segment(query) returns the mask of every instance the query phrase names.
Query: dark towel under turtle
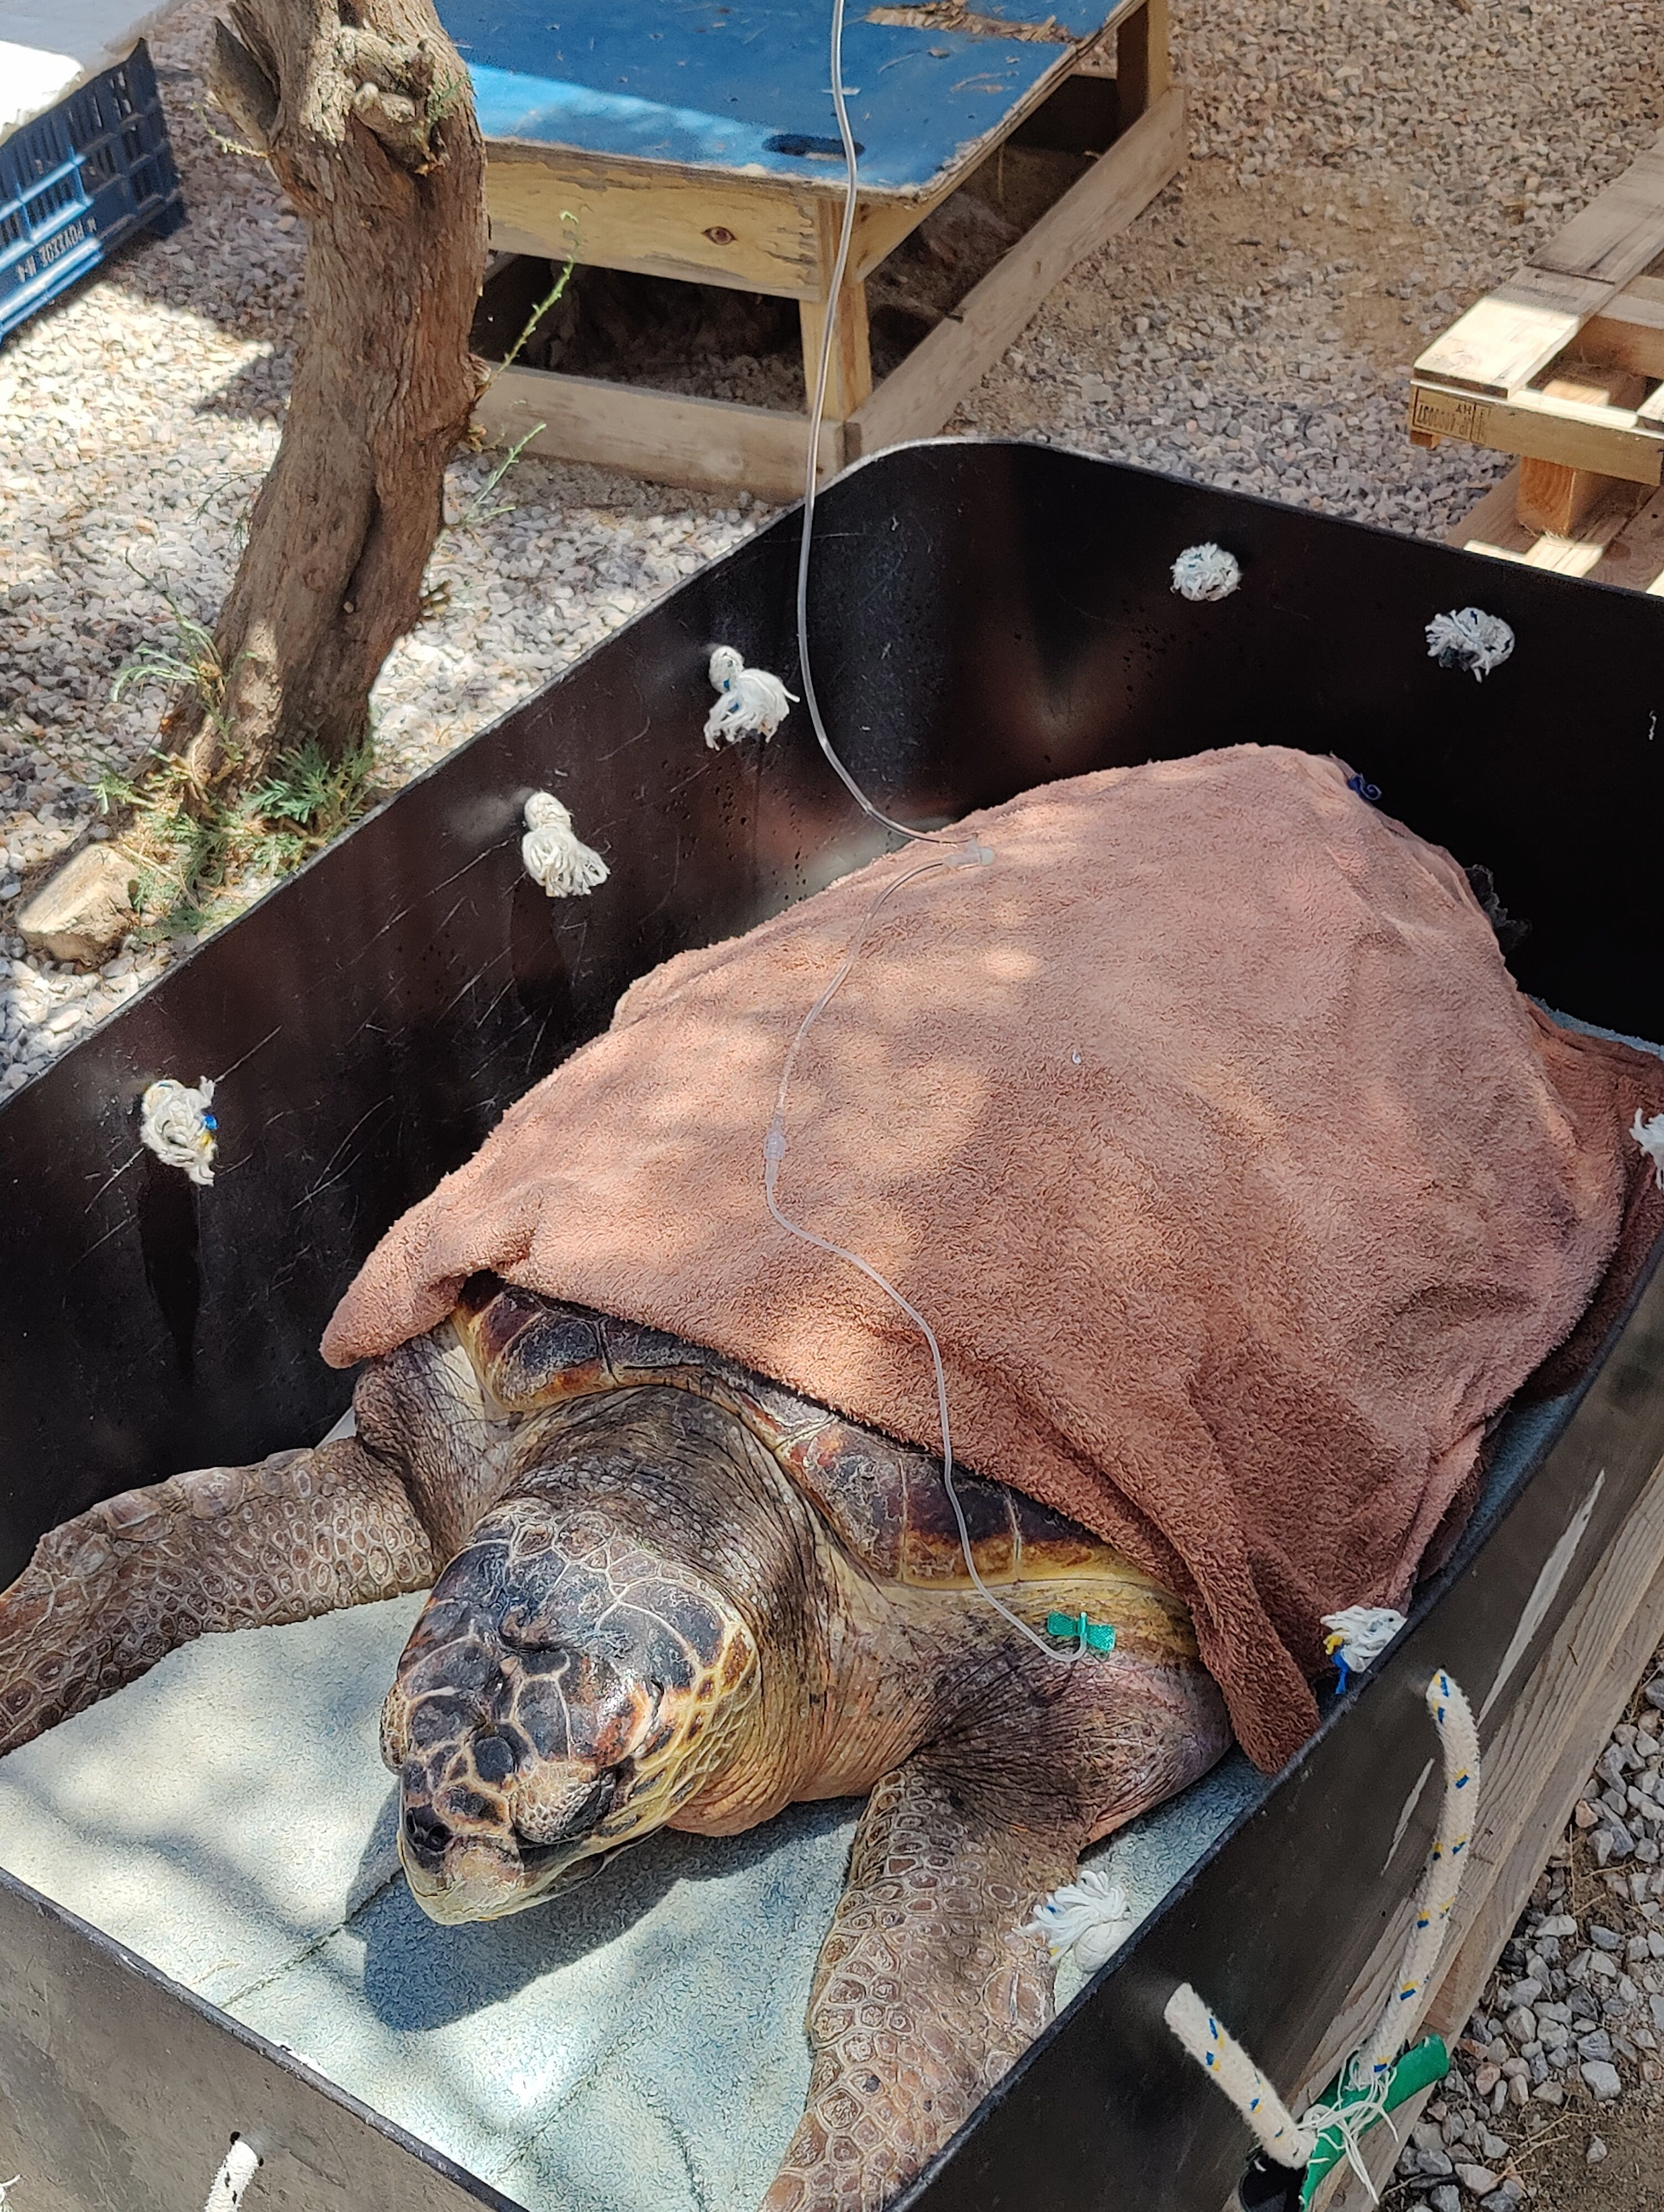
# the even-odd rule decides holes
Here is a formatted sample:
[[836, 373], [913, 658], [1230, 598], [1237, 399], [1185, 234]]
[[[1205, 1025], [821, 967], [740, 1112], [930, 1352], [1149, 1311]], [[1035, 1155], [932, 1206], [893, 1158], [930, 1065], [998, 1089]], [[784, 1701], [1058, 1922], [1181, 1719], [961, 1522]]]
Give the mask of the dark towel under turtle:
[[[1630, 1048], [1557, 1028], [1519, 993], [1460, 866], [1349, 791], [1341, 765], [1291, 750], [1245, 747], [1051, 785], [971, 820], [993, 863], [930, 873], [897, 892], [798, 1061], [779, 1197], [790, 1216], [869, 1258], [931, 1319], [946, 1360], [957, 1453], [1097, 1529], [1186, 1598], [1246, 1750], [1264, 1766], [1282, 1762], [1315, 1724], [1323, 1613], [1356, 1603], [1403, 1605], [1422, 1561], [1466, 1517], [1488, 1424], [1647, 1249], [1661, 1215], [1630, 1119], [1664, 1105], [1664, 1067]], [[920, 1336], [857, 1272], [777, 1229], [763, 1204], [763, 1150], [787, 1045], [884, 885], [925, 858], [917, 848], [869, 866], [741, 938], [674, 959], [626, 994], [611, 1028], [515, 1106], [477, 1156], [389, 1231], [330, 1322], [325, 1356], [346, 1365], [436, 1324], [475, 1270], [679, 1332], [866, 1422], [927, 1446], [939, 1442], [931, 1366]]]

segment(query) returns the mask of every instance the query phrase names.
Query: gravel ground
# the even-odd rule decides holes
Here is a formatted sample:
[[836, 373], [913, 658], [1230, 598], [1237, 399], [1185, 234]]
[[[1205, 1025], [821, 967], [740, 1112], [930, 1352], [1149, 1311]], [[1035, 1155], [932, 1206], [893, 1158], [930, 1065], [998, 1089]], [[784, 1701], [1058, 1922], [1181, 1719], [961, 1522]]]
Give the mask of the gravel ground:
[[1597, 2207], [1659, 2212], [1664, 2204], [1660, 2112], [1664, 2098], [1664, 1670], [1642, 1689], [1599, 1758], [1582, 1800], [1456, 2048], [1454, 2070], [1412, 2132], [1383, 2202], [1401, 2212], [1511, 2212], [1528, 2197], [1557, 2212], [1592, 2212]]

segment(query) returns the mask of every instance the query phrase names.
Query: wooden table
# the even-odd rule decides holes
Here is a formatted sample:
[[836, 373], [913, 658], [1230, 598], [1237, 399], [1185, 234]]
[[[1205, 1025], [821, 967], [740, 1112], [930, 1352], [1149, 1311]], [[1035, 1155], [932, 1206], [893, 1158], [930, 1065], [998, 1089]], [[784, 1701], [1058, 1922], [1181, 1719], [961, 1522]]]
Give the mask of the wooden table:
[[[880, 447], [938, 431], [1070, 267], [1134, 217], [1176, 171], [1185, 151], [1183, 96], [1169, 84], [1166, 0], [991, 0], [991, 12], [968, 12], [959, 0], [887, 6], [851, 0], [844, 41], [844, 83], [860, 155], [860, 200], [818, 459], [823, 476]], [[487, 152], [493, 249], [757, 292], [798, 301], [806, 379], [816, 363], [842, 211], [844, 172], [829, 93], [829, 0], [441, 0], [441, 17], [469, 66]], [[479, 411], [492, 442], [529, 441], [531, 450], [666, 479], [785, 497], [802, 487], [806, 415], [517, 366], [496, 377]], [[1023, 129], [1096, 159], [939, 325], [874, 387], [869, 360], [865, 281], [913, 230], [1013, 134]]]

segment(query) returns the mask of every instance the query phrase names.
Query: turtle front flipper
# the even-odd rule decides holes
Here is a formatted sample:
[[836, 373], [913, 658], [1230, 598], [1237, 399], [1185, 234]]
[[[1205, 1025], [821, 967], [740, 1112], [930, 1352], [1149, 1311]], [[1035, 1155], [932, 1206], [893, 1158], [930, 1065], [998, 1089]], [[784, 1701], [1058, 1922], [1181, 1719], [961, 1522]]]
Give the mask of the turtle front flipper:
[[142, 1675], [168, 1651], [206, 1632], [291, 1622], [427, 1587], [435, 1571], [428, 1538], [397, 1475], [351, 1438], [273, 1456], [253, 1466], [199, 1469], [107, 1501], [43, 1535], [26, 1571], [0, 1597], [0, 1755]]
[[1051, 2016], [1054, 1973], [1040, 1937], [1024, 1928], [1043, 1896], [1073, 1876], [1083, 1837], [1073, 1828], [1029, 1826], [978, 1798], [965, 1774], [925, 1752], [874, 1787], [855, 1839], [847, 1885], [820, 1957], [807, 2018], [814, 2061], [805, 2112], [764, 2202], [764, 2212], [874, 2212], [892, 2199], [960, 2125]]

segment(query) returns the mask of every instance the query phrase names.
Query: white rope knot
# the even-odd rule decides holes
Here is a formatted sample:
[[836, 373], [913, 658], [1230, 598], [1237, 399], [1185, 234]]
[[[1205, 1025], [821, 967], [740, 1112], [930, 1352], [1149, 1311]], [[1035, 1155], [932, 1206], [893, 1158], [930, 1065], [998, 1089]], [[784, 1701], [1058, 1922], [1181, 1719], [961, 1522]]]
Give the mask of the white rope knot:
[[262, 2161], [247, 2140], [235, 2137], [216, 2176], [205, 2207], [205, 2212], [237, 2212], [249, 2183]]
[[1240, 585], [1243, 572], [1236, 557], [1216, 543], [1210, 542], [1186, 548], [1173, 561], [1171, 573], [1173, 590], [1193, 602], [1220, 600], [1234, 593]]
[[1325, 1651], [1336, 1663], [1340, 1675], [1339, 1691], [1346, 1690], [1349, 1673], [1361, 1673], [1373, 1664], [1406, 1625], [1406, 1616], [1391, 1607], [1352, 1606], [1323, 1617], [1322, 1625], [1329, 1632], [1325, 1641]]
[[148, 1086], [140, 1100], [140, 1141], [166, 1164], [181, 1169], [193, 1184], [205, 1186], [213, 1184], [212, 1164], [217, 1147], [217, 1120], [209, 1110], [216, 1087], [212, 1080], [201, 1076], [195, 1088], [167, 1077]]
[[1641, 1109], [1637, 1107], [1629, 1133], [1654, 1165], [1655, 1186], [1664, 1190], [1664, 1112], [1649, 1119], [1644, 1118]]
[[755, 732], [766, 740], [776, 732], [796, 699], [777, 677], [764, 670], [746, 667], [738, 651], [722, 645], [713, 651], [709, 664], [709, 679], [719, 694], [707, 717], [704, 731], [706, 745], [714, 749]]
[[1125, 1937], [1132, 1912], [1124, 1891], [1099, 1868], [1082, 1869], [1076, 1882], [1060, 1887], [1042, 1902], [1023, 1931], [1041, 1935], [1054, 1962], [1060, 1962], [1072, 1950], [1082, 1974], [1095, 1974], [1111, 1956]]
[[523, 811], [527, 831], [521, 842], [522, 859], [528, 873], [550, 898], [587, 895], [608, 879], [610, 869], [600, 854], [582, 842], [575, 834], [569, 809], [553, 794], [539, 790], [529, 795]]
[[1514, 632], [1505, 620], [1471, 606], [1451, 613], [1436, 614], [1426, 627], [1429, 655], [1443, 667], [1471, 671], [1478, 682], [1508, 658], [1515, 647]]

